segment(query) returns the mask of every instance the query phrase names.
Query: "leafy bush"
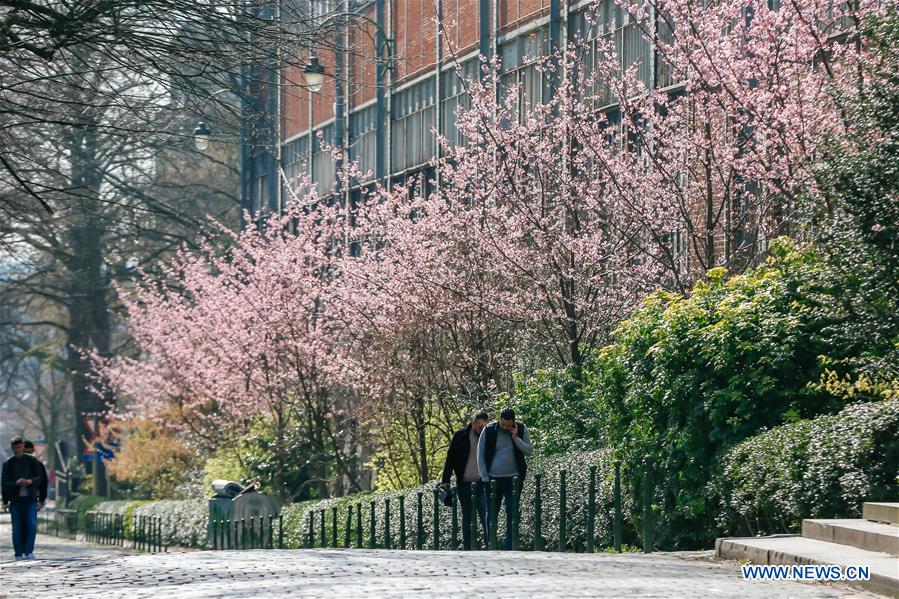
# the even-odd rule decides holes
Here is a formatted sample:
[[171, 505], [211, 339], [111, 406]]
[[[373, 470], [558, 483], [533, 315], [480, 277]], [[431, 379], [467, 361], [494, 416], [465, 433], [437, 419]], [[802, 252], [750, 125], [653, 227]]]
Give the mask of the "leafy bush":
[[79, 495], [69, 504], [68, 508], [76, 510], [77, 514], [77, 519], [79, 530], [85, 526], [85, 514], [99, 504], [109, 501], [106, 497], [91, 495]]
[[93, 507], [89, 512], [96, 513], [118, 515], [124, 517], [125, 539], [133, 539], [134, 533], [133, 524], [134, 520], [133, 515], [137, 507], [149, 503], [147, 500], [113, 500], [100, 503]]
[[[885, 322], [877, 317], [854, 322], [850, 305], [863, 303], [868, 288], [861, 282], [848, 281], [838, 286], [832, 268], [812, 247], [781, 240], [774, 244], [766, 264], [728, 280], [723, 269], [715, 269], [685, 298], [664, 292], [653, 293], [639, 310], [617, 328], [614, 345], [601, 349], [586, 379], [592, 387], [602, 425], [601, 437], [625, 464], [639, 464], [643, 457], [650, 457], [656, 484], [653, 499], [656, 506], [657, 541], [663, 546], [677, 548], [708, 546], [714, 539], [718, 500], [709, 486], [718, 455], [762, 429], [838, 411], [848, 399], [822, 383], [836, 363], [843, 364], [852, 356], [888, 353], [896, 336], [877, 332]], [[854, 327], [852, 336], [834, 337], [834, 329]], [[868, 393], [850, 399], [873, 399]], [[636, 468], [630, 478], [640, 480]]]
[[121, 490], [129, 496], [149, 498], [178, 497], [183, 491], [183, 483], [186, 472], [194, 471], [201, 465], [195, 450], [187, 446], [173, 431], [148, 420], [135, 420], [130, 423], [129, 434], [125, 439], [123, 448], [109, 464], [109, 473], [114, 476]]
[[[568, 547], [583, 550], [586, 544], [586, 532], [589, 471], [591, 465], [597, 466], [595, 541], [597, 547], [612, 545], [613, 468], [608, 452], [594, 451], [572, 453], [533, 460], [522, 490], [519, 536], [521, 548], [533, 548], [534, 522], [535, 473], [542, 472], [541, 493], [543, 508], [542, 533], [547, 549], [558, 549], [559, 529], [559, 471], [566, 468], [567, 528]], [[347, 508], [352, 505], [351, 546], [357, 546], [357, 510], [360, 505], [363, 513], [363, 546], [370, 546], [371, 502], [375, 504], [375, 533], [377, 546], [384, 546], [386, 501], [390, 499], [391, 517], [391, 547], [400, 547], [400, 496], [404, 497], [404, 513], [406, 536], [404, 549], [414, 549], [416, 544], [418, 492], [422, 494], [423, 547], [432, 548], [435, 481], [403, 490], [362, 494], [289, 506], [283, 511], [286, 544], [291, 547], [306, 546], [311, 516], [316, 546], [320, 546], [322, 509], [325, 515], [327, 544], [332, 545], [333, 508], [337, 508], [338, 545], [345, 546]], [[450, 549], [452, 542], [452, 511], [441, 504], [439, 508], [440, 528], [440, 549]], [[498, 515], [498, 537], [501, 544], [505, 529], [504, 508]], [[632, 509], [630, 498], [624, 497], [623, 511], [625, 520], [629, 520]], [[461, 509], [457, 513], [459, 527], [458, 542], [461, 543]], [[633, 539], [635, 534], [625, 529], [626, 541]]]
[[899, 398], [882, 401], [850, 405], [838, 414], [776, 427], [746, 440], [729, 450], [721, 459], [721, 476], [716, 485], [722, 497], [722, 508], [718, 523], [727, 534], [755, 534], [797, 531], [802, 518], [859, 517], [862, 501], [894, 499], [899, 493]]
[[125, 538], [133, 539], [138, 516], [149, 516], [161, 518], [162, 526], [162, 542], [167, 545], [183, 547], [203, 548], [207, 546], [208, 503], [206, 499], [172, 500], [147, 501], [141, 500], [122, 500], [108, 501], [98, 498], [102, 501], [95, 504], [87, 511], [94, 513], [121, 515], [125, 517]]
[[146, 503], [138, 506], [133, 510], [134, 517], [151, 516], [161, 518], [162, 540], [163, 544], [183, 547], [202, 548], [207, 547], [208, 505], [208, 499], [189, 499], [187, 500], [163, 500]]
[[527, 378], [516, 377], [514, 393], [510, 397], [500, 396], [495, 406], [497, 413], [506, 406], [515, 409], [517, 419], [526, 424], [535, 447], [540, 454], [549, 456], [574, 451], [588, 451], [599, 447], [600, 425], [596, 400], [589, 377], [592, 364], [588, 359], [587, 365], [579, 371], [574, 365], [563, 369], [539, 370]]

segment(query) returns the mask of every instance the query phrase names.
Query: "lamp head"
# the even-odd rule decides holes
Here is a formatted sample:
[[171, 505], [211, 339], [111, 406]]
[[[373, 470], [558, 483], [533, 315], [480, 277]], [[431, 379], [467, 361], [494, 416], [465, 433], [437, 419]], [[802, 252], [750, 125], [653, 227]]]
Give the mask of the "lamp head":
[[197, 150], [204, 151], [208, 148], [211, 133], [204, 122], [199, 122], [197, 127], [194, 129], [193, 134], [194, 143]]
[[325, 71], [324, 67], [320, 63], [315, 55], [312, 55], [303, 70], [303, 75], [307, 86], [310, 91], [314, 93], [320, 91], [324, 83]]

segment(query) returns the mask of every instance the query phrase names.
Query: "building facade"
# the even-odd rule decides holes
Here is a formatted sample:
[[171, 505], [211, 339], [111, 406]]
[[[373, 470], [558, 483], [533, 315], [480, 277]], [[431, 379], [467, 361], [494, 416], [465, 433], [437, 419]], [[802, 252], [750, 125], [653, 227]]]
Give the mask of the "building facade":
[[[369, 175], [357, 187], [377, 179], [387, 183], [407, 182], [427, 186], [435, 179], [428, 162], [440, 152], [435, 133], [460, 142], [455, 126], [454, 109], [466, 100], [461, 78], [479, 75], [479, 55], [500, 57], [504, 82], [522, 84], [527, 103], [543, 101], [549, 92], [548, 78], [537, 69], [536, 58], [577, 39], [586, 66], [591, 62], [596, 38], [613, 37], [625, 67], [639, 60], [641, 78], [651, 86], [670, 86], [663, 64], [657, 64], [650, 45], [612, 0], [599, 4], [590, 0], [311, 0], [309, 7], [334, 39], [328, 39], [327, 49], [306, 48], [297, 50], [303, 58], [314, 54], [327, 71], [324, 85], [318, 92], [308, 89], [301, 68], [289, 65], [260, 76], [271, 83], [260, 97], [259, 113], [272, 115], [267, 123], [256, 123], [247, 145], [242, 197], [244, 208], [255, 214], [279, 210], [290, 197], [280, 172], [289, 180], [305, 172], [323, 193], [353, 194], [353, 189], [340, 189], [335, 179], [335, 162], [322, 144], [346, 149], [345, 155]], [[595, 18], [586, 18], [588, 8]]]

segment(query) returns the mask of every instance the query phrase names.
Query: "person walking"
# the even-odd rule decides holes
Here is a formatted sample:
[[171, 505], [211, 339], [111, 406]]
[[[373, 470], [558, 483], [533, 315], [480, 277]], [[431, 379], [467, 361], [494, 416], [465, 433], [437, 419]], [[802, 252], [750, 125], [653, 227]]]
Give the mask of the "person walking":
[[[42, 469], [42, 476], [38, 494], [39, 510], [44, 508], [48, 497], [49, 478], [46, 467], [39, 458], [38, 461]], [[34, 456], [35, 451], [35, 447], [33, 442], [29, 440], [24, 440], [24, 451], [26, 454]]]
[[472, 522], [471, 498], [473, 493], [477, 498], [477, 508], [482, 527], [486, 534], [486, 497], [480, 486], [480, 477], [477, 456], [478, 442], [481, 432], [489, 420], [487, 412], [481, 412], [476, 415], [467, 426], [455, 433], [449, 445], [442, 474], [441, 485], [447, 491], [450, 487], [451, 474], [455, 474], [458, 493], [458, 500], [461, 504], [462, 514], [463, 546], [464, 550], [470, 550], [472, 542], [471, 534]]
[[[508, 408], [502, 411], [498, 422], [489, 423], [483, 430], [479, 439], [477, 458], [480, 478], [486, 489], [492, 480], [497, 482], [497, 495], [495, 499], [495, 513], [499, 513], [500, 506], [505, 502], [506, 518], [506, 533], [504, 545], [506, 549], [512, 549], [512, 534], [514, 518], [517, 508], [514, 490], [514, 478], [518, 477], [523, 483], [527, 470], [526, 456], [530, 455], [533, 449], [527, 428], [524, 423], [516, 422], [514, 409]], [[494, 523], [490, 521], [487, 531]]]
[[2, 500], [4, 509], [8, 508], [11, 514], [13, 543], [16, 560], [27, 559], [34, 559], [34, 547], [37, 528], [37, 510], [43, 470], [42, 464], [34, 457], [25, 453], [23, 439], [19, 436], [11, 438], [10, 445], [14, 455], [3, 464], [0, 479], [2, 483]]

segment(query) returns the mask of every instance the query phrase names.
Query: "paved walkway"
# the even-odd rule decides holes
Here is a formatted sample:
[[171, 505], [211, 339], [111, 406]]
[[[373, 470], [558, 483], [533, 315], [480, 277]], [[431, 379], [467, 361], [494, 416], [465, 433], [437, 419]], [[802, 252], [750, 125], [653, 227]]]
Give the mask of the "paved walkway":
[[710, 552], [642, 555], [566, 554], [523, 552], [409, 552], [378, 550], [270, 550], [134, 554], [109, 547], [93, 546], [39, 535], [35, 561], [9, 562], [9, 525], [0, 526], [0, 550], [5, 555], [0, 572], [0, 597], [79, 598], [124, 599], [158, 597], [196, 598], [309, 597], [397, 598], [412, 597], [454, 597], [463, 589], [467, 597], [637, 597], [858, 598], [875, 598], [872, 594], [834, 585], [742, 581], [737, 563], [713, 561]]

